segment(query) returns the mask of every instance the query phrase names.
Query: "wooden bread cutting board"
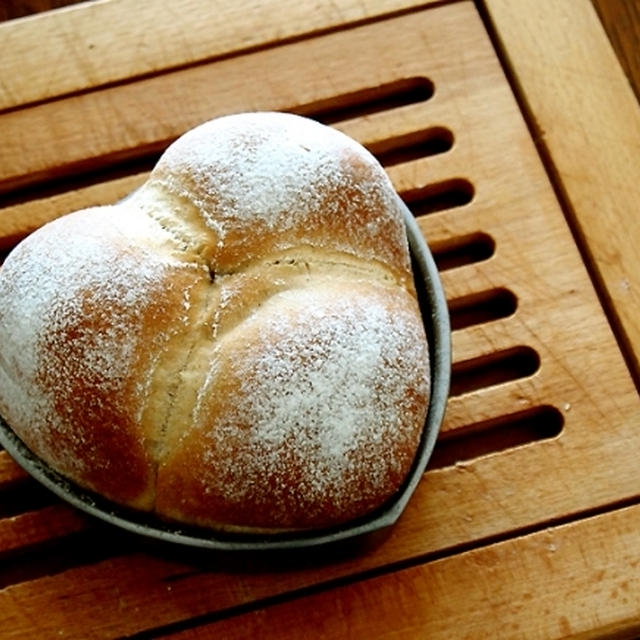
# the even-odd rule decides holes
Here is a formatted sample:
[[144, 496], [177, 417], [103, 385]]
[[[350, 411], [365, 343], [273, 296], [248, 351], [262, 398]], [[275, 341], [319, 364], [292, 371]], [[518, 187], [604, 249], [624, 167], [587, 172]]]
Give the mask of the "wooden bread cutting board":
[[[16, 637], [120, 637], [140, 633], [159, 638], [183, 631], [186, 638], [215, 631], [205, 625], [227, 617], [218, 631], [226, 637], [248, 637], [268, 618], [274, 635], [319, 623], [312, 610], [341, 612], [326, 624], [327, 634], [342, 637], [349, 624], [362, 635], [374, 628], [359, 603], [392, 602], [384, 617], [392, 635], [394, 606], [410, 609], [405, 635], [427, 623], [417, 612], [433, 601], [444, 614], [478, 581], [477, 600], [470, 599], [467, 617], [438, 618], [430, 630], [449, 638], [456, 625], [475, 618], [479, 637], [496, 626], [490, 609], [482, 609], [506, 579], [527, 585], [532, 573], [536, 590], [520, 594], [521, 610], [505, 618], [504, 635], [539, 605], [554, 606], [544, 592], [544, 568], [562, 566], [563, 579], [578, 565], [585, 547], [571, 539], [578, 535], [571, 519], [593, 515], [586, 528], [600, 545], [606, 544], [607, 510], [637, 501], [640, 469], [636, 463], [640, 420], [638, 395], [526, 123], [482, 19], [472, 2], [408, 8], [409, 4], [387, 4], [379, 11], [349, 3], [316, 17], [297, 17], [281, 27], [259, 30], [259, 44], [243, 31], [214, 49], [194, 33], [197, 52], [150, 69], [130, 60], [120, 76], [69, 72], [47, 84], [45, 75], [31, 62], [37, 92], [16, 83], [4, 96], [15, 96], [0, 115], [0, 193], [0, 246], [5, 249], [49, 220], [77, 208], [115, 202], [141, 183], [165, 145], [193, 125], [226, 112], [261, 109], [291, 110], [325, 121], [361, 141], [381, 159], [396, 187], [416, 216], [439, 264], [452, 315], [454, 357], [452, 395], [433, 461], [401, 521], [382, 543], [340, 556], [324, 554], [275, 566], [241, 565], [154, 548], [84, 517], [40, 490], [2, 453], [0, 457], [0, 558], [0, 626]], [[116, 6], [121, 17], [124, 0], [80, 6], [66, 16], [88, 44], [108, 42], [114, 31], [98, 32], [95, 19]], [[524, 637], [559, 637], [568, 630], [561, 624], [523, 630]], [[566, 613], [567, 626], [584, 619], [577, 606]], [[161, 54], [161, 39], [150, 44], [153, 61]], [[612, 578], [605, 584], [622, 595], [624, 588]], [[629, 507], [630, 522], [638, 520], [637, 508]], [[550, 593], [565, 593], [559, 579]], [[509, 595], [500, 590], [504, 612]], [[548, 535], [547, 526], [565, 524]], [[448, 572], [462, 577], [447, 582]], [[259, 12], [247, 24], [258, 25]]]

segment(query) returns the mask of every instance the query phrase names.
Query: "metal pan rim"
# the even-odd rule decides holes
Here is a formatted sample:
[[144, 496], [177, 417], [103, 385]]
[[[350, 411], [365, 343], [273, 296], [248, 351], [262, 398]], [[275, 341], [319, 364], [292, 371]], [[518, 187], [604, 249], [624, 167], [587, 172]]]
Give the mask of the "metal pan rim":
[[377, 511], [357, 522], [349, 523], [331, 529], [264, 534], [223, 532], [167, 523], [151, 514], [130, 511], [77, 486], [50, 468], [29, 450], [0, 416], [0, 443], [14, 460], [29, 474], [61, 499], [92, 516], [130, 532], [165, 542], [204, 549], [224, 551], [269, 551], [307, 548], [342, 542], [374, 533], [393, 525], [405, 509], [426, 468], [434, 447], [444, 415], [449, 391], [451, 371], [451, 333], [446, 300], [435, 262], [412, 213], [398, 196], [399, 203], [403, 213], [418, 291], [423, 293], [422, 315], [429, 342], [431, 385], [429, 407], [420, 445], [411, 471], [403, 486], [391, 500]]

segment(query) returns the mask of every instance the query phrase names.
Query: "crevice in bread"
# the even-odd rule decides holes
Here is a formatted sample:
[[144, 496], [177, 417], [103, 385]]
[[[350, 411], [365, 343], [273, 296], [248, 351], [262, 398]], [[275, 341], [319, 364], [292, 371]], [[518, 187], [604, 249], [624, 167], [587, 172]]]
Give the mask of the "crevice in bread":
[[202, 218], [195, 206], [188, 198], [168, 191], [157, 184], [146, 184], [127, 199], [127, 205], [145, 215], [171, 237], [174, 243], [176, 250], [184, 254], [188, 259], [200, 264], [211, 265], [214, 259], [215, 248], [218, 244], [218, 239], [215, 233], [202, 222]]
[[[345, 254], [331, 254], [325, 257], [309, 248], [288, 251], [248, 264], [230, 273], [218, 273], [197, 285], [202, 301], [190, 314], [188, 325], [202, 327], [202, 331], [178, 334], [170, 341], [152, 377], [162, 377], [162, 386], [167, 389], [168, 402], [159, 428], [153, 437], [156, 462], [164, 456], [166, 434], [180, 429], [189, 423], [190, 416], [182, 411], [176, 411], [176, 404], [189, 406], [189, 401], [178, 402], [186, 375], [190, 386], [201, 387], [205, 384], [194, 383], [194, 377], [204, 376], [194, 364], [194, 358], [201, 357], [206, 364], [211, 358], [211, 353], [227, 334], [242, 326], [246, 319], [274, 296], [283, 292], [307, 287], [312, 277], [318, 282], [347, 282], [357, 288], [359, 281], [366, 282], [377, 281], [381, 286], [396, 287], [398, 282], [393, 273], [383, 265], [366, 263]], [[173, 373], [164, 370], [172, 366]], [[244, 298], [244, 304], [236, 302]]]

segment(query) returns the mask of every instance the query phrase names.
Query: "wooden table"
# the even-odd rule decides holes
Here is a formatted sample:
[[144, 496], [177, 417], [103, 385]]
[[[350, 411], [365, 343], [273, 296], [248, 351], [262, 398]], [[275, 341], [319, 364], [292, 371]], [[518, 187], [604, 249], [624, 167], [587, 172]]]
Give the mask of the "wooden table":
[[141, 183], [161, 150], [185, 130], [211, 117], [239, 110], [276, 109], [304, 113], [347, 132], [376, 153], [417, 218], [437, 260], [449, 302], [453, 326], [453, 385], [445, 422], [431, 464], [402, 518], [384, 540], [356, 549], [264, 558], [210, 555], [158, 546], [90, 519], [49, 495], [0, 451], [0, 637], [5, 638], [545, 638], [633, 638], [640, 634], [640, 297], [640, 109], [591, 3], [580, 0], [486, 0], [482, 1], [346, 0], [308, 4], [293, 0], [229, 3], [200, 0], [101, 0], [0, 24], [0, 248], [6, 251], [38, 226], [73, 209], [116, 201]]

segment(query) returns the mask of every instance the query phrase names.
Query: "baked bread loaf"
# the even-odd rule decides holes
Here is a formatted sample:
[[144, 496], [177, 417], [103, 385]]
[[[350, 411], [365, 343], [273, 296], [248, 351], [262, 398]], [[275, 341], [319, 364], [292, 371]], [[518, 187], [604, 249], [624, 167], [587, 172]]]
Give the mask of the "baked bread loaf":
[[23, 442], [49, 466], [81, 486], [126, 507], [153, 512], [164, 519], [216, 529], [253, 532], [290, 531], [333, 526], [365, 515], [383, 504], [397, 491], [410, 470], [425, 421], [429, 395], [428, 347], [416, 297], [402, 215], [391, 182], [372, 155], [344, 134], [302, 117], [279, 113], [251, 113], [222, 117], [199, 126], [170, 145], [142, 188], [121, 203], [74, 212], [42, 227], [14, 249], [0, 272], [0, 413]]

